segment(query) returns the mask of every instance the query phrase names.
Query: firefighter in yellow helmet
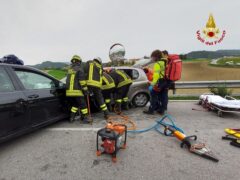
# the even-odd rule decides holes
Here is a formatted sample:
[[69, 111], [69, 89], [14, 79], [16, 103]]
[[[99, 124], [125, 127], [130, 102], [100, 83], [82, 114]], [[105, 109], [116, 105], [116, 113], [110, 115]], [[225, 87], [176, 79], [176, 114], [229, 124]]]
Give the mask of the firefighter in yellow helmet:
[[101, 58], [97, 57], [98, 58], [95, 58], [91, 61], [87, 62], [86, 67], [87, 80], [87, 84], [89, 91], [89, 92], [93, 93], [94, 97], [94, 98], [102, 111], [103, 111], [105, 119], [108, 119], [109, 115], [109, 112], [107, 106], [104, 101], [101, 88], [102, 87], [103, 73], [102, 62]]
[[69, 99], [71, 103], [71, 109], [70, 122], [74, 122], [77, 113], [78, 113], [80, 107], [81, 116], [81, 120], [85, 123], [90, 123], [90, 121], [88, 118], [88, 110], [85, 99], [84, 95], [88, 93], [88, 91], [84, 70], [82, 67], [82, 61], [79, 55], [74, 55], [71, 60], [71, 65], [69, 69], [67, 74], [66, 85], [66, 96], [70, 98]]
[[112, 106], [111, 101], [113, 94], [115, 90], [115, 85], [114, 81], [111, 76], [104, 71], [103, 74], [102, 88], [100, 89], [102, 89], [102, 93], [106, 104], [109, 111], [112, 112]]
[[115, 83], [116, 88], [115, 91], [115, 110], [119, 113], [121, 113], [121, 107], [123, 103], [123, 109], [127, 110], [129, 109], [128, 94], [129, 89], [132, 83], [132, 81], [130, 77], [123, 71], [115, 69], [112, 69], [109, 74], [111, 76]]

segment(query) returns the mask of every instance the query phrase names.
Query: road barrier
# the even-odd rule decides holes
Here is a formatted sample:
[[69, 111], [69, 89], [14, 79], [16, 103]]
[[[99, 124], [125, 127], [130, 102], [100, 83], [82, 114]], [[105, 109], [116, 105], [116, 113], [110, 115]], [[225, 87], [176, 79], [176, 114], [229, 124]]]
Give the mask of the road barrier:
[[[215, 86], [224, 85], [228, 88], [240, 88], [240, 80], [221, 80], [217, 81], [179, 81], [175, 83], [175, 88], [178, 89], [206, 89], [212, 86]], [[176, 93], [176, 90], [172, 92], [175, 96]], [[197, 96], [200, 94], [193, 94], [193, 96]], [[188, 96], [190, 95], [189, 93]], [[236, 95], [238, 94], [233, 94]], [[183, 96], [182, 94], [181, 96]]]

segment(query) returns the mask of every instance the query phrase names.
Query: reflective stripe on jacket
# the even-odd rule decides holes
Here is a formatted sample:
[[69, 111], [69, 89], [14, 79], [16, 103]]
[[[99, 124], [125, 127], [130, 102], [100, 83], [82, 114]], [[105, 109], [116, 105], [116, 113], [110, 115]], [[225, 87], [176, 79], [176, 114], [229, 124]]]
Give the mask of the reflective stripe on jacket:
[[165, 75], [165, 60], [161, 60], [157, 61], [154, 65], [153, 72], [153, 79], [151, 85], [153, 85], [153, 86], [157, 84], [159, 79], [163, 79]]
[[102, 85], [101, 89], [103, 90], [107, 90], [110, 89], [115, 88], [115, 84], [113, 79], [112, 78], [112, 77], [105, 72], [103, 72], [103, 78]]
[[119, 88], [126, 85], [132, 84], [132, 81], [130, 77], [124, 72], [120, 70], [112, 70], [110, 73], [110, 75], [114, 80], [116, 87], [117, 88]]
[[86, 85], [85, 75], [83, 70], [84, 69], [79, 66], [75, 66], [73, 65], [68, 71], [66, 82], [66, 96], [70, 96], [74, 97], [79, 96], [84, 96], [82, 90], [82, 89], [87, 88]]
[[102, 66], [98, 63], [94, 61], [89, 61], [91, 62], [88, 62], [86, 66], [87, 78], [87, 84], [88, 86], [92, 86], [96, 87], [101, 88], [102, 84]]

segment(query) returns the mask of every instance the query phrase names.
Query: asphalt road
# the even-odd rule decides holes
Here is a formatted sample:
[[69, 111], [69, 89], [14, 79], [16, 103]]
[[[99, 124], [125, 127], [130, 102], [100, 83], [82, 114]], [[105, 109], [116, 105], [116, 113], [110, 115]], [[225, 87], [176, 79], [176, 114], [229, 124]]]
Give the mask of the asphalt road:
[[[128, 136], [127, 150], [123, 150], [118, 153], [118, 163], [112, 163], [110, 156], [104, 155], [96, 158], [96, 149], [95, 145], [96, 133], [97, 128], [104, 127], [104, 122], [101, 118], [101, 114], [94, 115], [96, 121], [93, 126], [87, 125], [82, 125], [77, 122], [70, 124], [66, 122], [61, 122], [0, 145], [0, 180], [28, 180], [41, 179], [45, 180], [88, 179], [101, 179], [105, 180], [110, 179], [149, 179], [153, 180], [166, 179], [170, 180], [181, 179], [189, 180], [202, 179], [220, 180], [229, 179], [239, 179], [240, 175], [239, 167], [240, 157], [240, 149], [229, 145], [229, 142], [221, 140], [221, 136], [224, 135], [224, 128], [229, 127], [239, 127], [240, 118], [240, 114], [227, 114], [222, 118], [218, 117], [214, 112], [194, 111], [191, 108], [203, 109], [193, 102], [170, 102], [169, 107], [169, 113], [176, 118], [176, 124], [182, 128], [189, 135], [196, 134], [201, 141], [205, 142], [220, 160], [216, 163], [190, 153], [185, 149], [181, 149], [178, 140], [172, 137], [166, 137], [154, 131], [142, 134]], [[156, 115], [152, 116], [142, 115], [142, 109], [132, 109], [126, 113], [135, 120], [138, 128], [148, 127], [160, 116]]]

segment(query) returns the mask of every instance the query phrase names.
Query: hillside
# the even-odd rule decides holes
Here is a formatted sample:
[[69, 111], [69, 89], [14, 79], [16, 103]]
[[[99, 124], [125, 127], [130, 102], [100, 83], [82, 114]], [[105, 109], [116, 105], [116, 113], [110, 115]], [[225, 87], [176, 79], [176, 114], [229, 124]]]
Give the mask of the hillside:
[[193, 59], [204, 58], [211, 59], [220, 58], [226, 56], [240, 56], [240, 50], [218, 50], [216, 51], [193, 51], [187, 54], [185, 55], [187, 55], [187, 59]]
[[46, 61], [44, 62], [40, 63], [42, 64], [37, 64], [32, 67], [34, 67], [38, 69], [42, 69], [40, 70], [45, 69], [62, 69], [68, 66], [70, 64], [62, 62], [56, 62]]

